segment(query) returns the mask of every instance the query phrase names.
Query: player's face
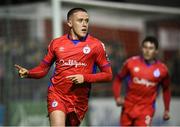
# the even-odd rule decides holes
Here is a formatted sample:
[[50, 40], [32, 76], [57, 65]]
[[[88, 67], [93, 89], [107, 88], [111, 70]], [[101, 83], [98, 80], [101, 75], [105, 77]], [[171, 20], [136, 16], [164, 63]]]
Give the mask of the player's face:
[[87, 32], [88, 32], [88, 28], [89, 18], [87, 13], [85, 12], [80, 11], [75, 13], [69, 18], [68, 24], [71, 29], [71, 33], [72, 39], [79, 39], [86, 36]]
[[157, 50], [154, 44], [148, 41], [146, 43], [145, 41], [143, 45], [142, 46], [142, 52], [144, 59], [149, 61], [154, 59], [157, 54], [158, 51]]

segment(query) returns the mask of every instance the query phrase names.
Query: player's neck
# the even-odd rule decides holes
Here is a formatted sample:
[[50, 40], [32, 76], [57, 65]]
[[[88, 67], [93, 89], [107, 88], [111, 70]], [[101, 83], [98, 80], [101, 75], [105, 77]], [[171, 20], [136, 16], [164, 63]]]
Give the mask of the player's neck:
[[73, 34], [69, 34], [68, 37], [70, 40], [80, 40], [81, 38]]
[[144, 59], [144, 60], [147, 65], [151, 65], [155, 63], [156, 63], [156, 59], [155, 58], [153, 59], [148, 60]]
[[80, 37], [74, 34], [70, 33], [69, 32], [68, 37], [69, 39], [73, 41], [73, 40], [77, 40], [82, 41], [86, 40], [86, 38], [88, 34], [84, 37]]

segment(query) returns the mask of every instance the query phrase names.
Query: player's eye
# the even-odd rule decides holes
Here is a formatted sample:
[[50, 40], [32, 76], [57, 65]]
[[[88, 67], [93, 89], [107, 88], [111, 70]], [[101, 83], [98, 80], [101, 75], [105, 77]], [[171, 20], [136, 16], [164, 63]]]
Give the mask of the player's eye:
[[89, 21], [89, 19], [85, 19], [85, 22], [88, 23]]
[[79, 19], [76, 21], [81, 22], [83, 21], [83, 19]]
[[155, 50], [155, 47], [149, 47], [150, 50]]

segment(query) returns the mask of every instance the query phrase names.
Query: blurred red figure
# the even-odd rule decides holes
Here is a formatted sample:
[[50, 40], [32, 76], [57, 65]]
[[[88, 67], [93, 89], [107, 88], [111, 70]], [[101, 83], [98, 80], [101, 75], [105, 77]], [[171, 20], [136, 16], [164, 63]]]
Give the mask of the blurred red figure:
[[[111, 81], [112, 77], [112, 73], [110, 64], [108, 60], [105, 52], [105, 48], [102, 42], [88, 34], [88, 30], [89, 18], [88, 14], [86, 10], [82, 8], [73, 8], [68, 12], [67, 17], [67, 23], [70, 29], [69, 33], [53, 40], [51, 42], [48, 47], [48, 52], [44, 58], [38, 66], [32, 69], [28, 70], [18, 65], [15, 65], [19, 72], [20, 78], [41, 78], [45, 76], [54, 62], [56, 65], [54, 74], [51, 79], [51, 84], [48, 88], [48, 94], [47, 98], [48, 108], [49, 117], [51, 126], [79, 126], [84, 117], [86, 112], [88, 109], [88, 101], [91, 87], [91, 83], [98, 82], [102, 82]], [[96, 64], [99, 68], [100, 72], [94, 74], [94, 68]]]
[[[164, 104], [164, 112], [163, 119], [167, 121], [170, 117], [169, 113], [170, 97], [171, 96], [170, 91], [170, 78], [169, 76], [167, 67], [161, 62], [155, 58], [158, 52], [158, 42], [156, 38], [151, 36], [147, 36], [143, 41], [141, 45], [142, 55], [138, 56], [135, 56], [125, 61], [121, 69], [115, 78], [113, 82], [113, 90], [114, 96], [117, 106], [122, 106], [122, 110], [120, 120], [120, 125], [123, 126], [147, 126], [151, 125], [152, 120], [155, 110], [155, 101], [158, 93], [158, 89], [160, 85], [162, 88]], [[121, 95], [122, 80], [126, 78], [126, 76], [128, 81], [125, 98], [124, 99]]]

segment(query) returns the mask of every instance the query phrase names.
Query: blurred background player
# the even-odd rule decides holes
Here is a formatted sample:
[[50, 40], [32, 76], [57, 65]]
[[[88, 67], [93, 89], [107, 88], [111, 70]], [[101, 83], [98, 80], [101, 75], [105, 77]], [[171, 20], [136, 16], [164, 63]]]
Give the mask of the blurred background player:
[[[49, 117], [51, 126], [79, 126], [88, 108], [88, 101], [91, 87], [91, 83], [98, 82], [104, 82], [112, 80], [112, 73], [111, 68], [109, 62], [106, 57], [105, 49], [103, 43], [97, 39], [91, 36], [87, 33], [88, 31], [89, 18], [88, 14], [86, 10], [82, 8], [73, 8], [68, 12], [67, 17], [67, 23], [70, 29], [69, 33], [53, 40], [51, 42], [48, 47], [48, 52], [44, 58], [38, 66], [34, 68], [29, 70], [18, 65], [14, 65], [18, 70], [20, 78], [41, 78], [45, 76], [54, 62], [56, 65], [54, 74], [51, 79], [51, 84], [48, 88], [48, 95], [47, 100]], [[101, 71], [99, 73], [93, 74], [94, 65], [97, 65]]]
[[[151, 125], [152, 120], [155, 110], [155, 101], [158, 94], [158, 89], [160, 85], [162, 88], [164, 104], [164, 110], [163, 119], [167, 121], [170, 117], [169, 113], [170, 97], [170, 79], [167, 68], [163, 63], [156, 59], [156, 56], [158, 52], [158, 41], [155, 37], [149, 36], [143, 40], [141, 45], [142, 55], [133, 57], [128, 59], [123, 65], [123, 66], [113, 82], [113, 91], [115, 99], [117, 106], [122, 106], [122, 109], [120, 121], [120, 125], [125, 126], [146, 126]], [[127, 77], [128, 82], [126, 94], [124, 99], [121, 95], [122, 80], [126, 78], [124, 77]]]

